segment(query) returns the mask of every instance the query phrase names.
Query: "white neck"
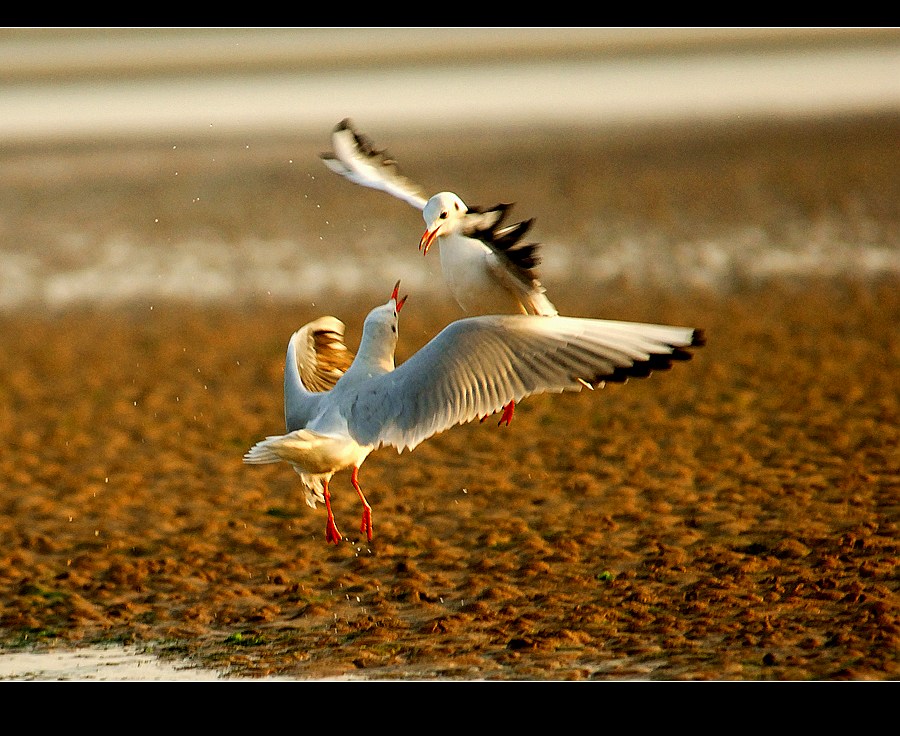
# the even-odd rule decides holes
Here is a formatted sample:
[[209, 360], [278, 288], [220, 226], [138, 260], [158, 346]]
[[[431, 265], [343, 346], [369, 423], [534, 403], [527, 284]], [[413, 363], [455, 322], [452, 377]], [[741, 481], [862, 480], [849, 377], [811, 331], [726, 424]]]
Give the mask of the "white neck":
[[346, 375], [360, 373], [367, 375], [376, 375], [393, 371], [395, 367], [394, 356], [397, 339], [396, 327], [397, 323], [394, 313], [394, 304], [392, 300], [387, 304], [372, 310], [365, 320], [363, 331], [358, 350], [353, 363], [347, 371]]

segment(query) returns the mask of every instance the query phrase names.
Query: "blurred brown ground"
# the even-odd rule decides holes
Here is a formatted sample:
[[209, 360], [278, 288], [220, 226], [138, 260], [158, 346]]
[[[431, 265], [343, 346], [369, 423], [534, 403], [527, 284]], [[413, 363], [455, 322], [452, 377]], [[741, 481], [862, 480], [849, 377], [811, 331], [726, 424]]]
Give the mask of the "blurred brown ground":
[[[305, 507], [296, 475], [287, 466], [245, 467], [240, 456], [259, 438], [283, 430], [281, 379], [284, 348], [291, 331], [326, 311], [345, 320], [354, 347], [365, 311], [388, 296], [314, 306], [263, 299], [232, 304], [165, 303], [6, 312], [0, 316], [0, 397], [0, 643], [9, 648], [117, 641], [157, 643], [156, 650], [241, 674], [479, 679], [896, 679], [898, 675], [898, 558], [900, 294], [896, 277], [866, 280], [836, 277], [734, 285], [728, 293], [579, 281], [553, 284], [553, 300], [567, 314], [701, 326], [709, 339], [693, 360], [651, 378], [573, 395], [534, 397], [522, 402], [509, 429], [489, 421], [455, 428], [402, 455], [387, 447], [369, 457], [359, 476], [374, 511], [375, 541], [364, 544], [357, 532], [359, 507], [345, 472], [332, 481], [337, 522], [349, 541], [336, 548], [324, 543], [324, 510]], [[430, 167], [423, 141], [393, 142], [415, 177], [437, 188], [470, 188], [472, 202], [512, 197], [523, 215], [537, 214], [537, 231], [557, 227], [576, 238], [592, 211], [602, 211], [620, 229], [651, 222], [677, 237], [715, 222], [757, 222], [774, 229], [786, 210], [812, 221], [822, 211], [840, 212], [855, 233], [863, 213], [897, 243], [900, 121], [889, 119], [709, 132], [666, 130], [653, 135], [479, 142], [489, 165], [477, 171], [463, 154], [447, 162], [445, 185]], [[190, 182], [155, 175], [158, 150], [6, 151], [4, 229], [37, 248], [46, 229], [81, 224], [90, 232], [126, 227], [137, 237], [165, 239], [144, 215], [167, 211], [171, 238], [213, 232], [237, 240], [246, 232], [287, 237], [310, 225], [292, 203], [303, 173], [284, 175], [274, 162], [316, 154], [274, 140], [249, 157], [194, 148], [209, 190], [200, 208], [183, 205]], [[401, 320], [400, 361], [458, 314], [438, 293], [412, 294]], [[317, 200], [336, 221], [359, 192], [348, 184]], [[406, 212], [397, 207], [398, 238], [414, 242]], [[49, 161], [46, 177], [33, 174], [38, 160]]]

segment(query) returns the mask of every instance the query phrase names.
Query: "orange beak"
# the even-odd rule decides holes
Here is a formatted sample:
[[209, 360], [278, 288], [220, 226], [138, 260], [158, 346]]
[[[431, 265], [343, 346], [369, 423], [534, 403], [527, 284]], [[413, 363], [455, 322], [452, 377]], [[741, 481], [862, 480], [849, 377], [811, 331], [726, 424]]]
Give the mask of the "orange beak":
[[438, 228], [432, 230], [426, 229], [420, 240], [419, 248], [426, 256], [428, 251], [436, 237]]
[[398, 300], [398, 295], [400, 282], [399, 279], [393, 290], [392, 294], [391, 299], [395, 301], [396, 305], [396, 311], [399, 313], [409, 295], [405, 295]]

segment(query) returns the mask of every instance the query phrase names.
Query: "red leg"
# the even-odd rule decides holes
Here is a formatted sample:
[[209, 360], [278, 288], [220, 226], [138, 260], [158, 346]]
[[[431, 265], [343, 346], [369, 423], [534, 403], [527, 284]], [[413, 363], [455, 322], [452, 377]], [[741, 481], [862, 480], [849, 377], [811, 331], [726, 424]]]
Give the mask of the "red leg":
[[[500, 421], [498, 422], [498, 426], [505, 423], [508, 427], [513, 416], [515, 405], [515, 401], [513, 400], [503, 407], [503, 412]], [[488, 418], [485, 416], [480, 418], [479, 423], [482, 423]]]
[[337, 544], [341, 541], [342, 537], [336, 526], [330, 502], [330, 494], [327, 480], [324, 483], [324, 496], [327, 513], [326, 534], [326, 542]]
[[508, 427], [513, 415], [515, 407], [515, 401], [511, 400], [507, 405], [503, 407], [503, 412], [500, 421], [498, 422], [498, 426], [505, 423]]
[[363, 506], [363, 511], [360, 531], [366, 533], [367, 538], [370, 542], [373, 538], [373, 528], [371, 508], [366, 499], [358, 483], [358, 467], [354, 467], [351, 474], [351, 481], [358, 495]]

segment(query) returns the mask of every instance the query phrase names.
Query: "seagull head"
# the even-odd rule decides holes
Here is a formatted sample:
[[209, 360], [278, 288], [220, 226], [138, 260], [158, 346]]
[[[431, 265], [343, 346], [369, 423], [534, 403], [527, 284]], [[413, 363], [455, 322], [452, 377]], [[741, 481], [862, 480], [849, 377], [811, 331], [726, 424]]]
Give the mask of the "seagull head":
[[397, 281], [390, 298], [386, 303], [371, 309], [364, 322], [363, 332], [356, 360], [371, 372], [386, 372], [394, 370], [394, 352], [398, 338], [398, 316], [408, 296], [398, 297], [400, 281]]
[[426, 229], [420, 240], [419, 249], [426, 255], [436, 237], [453, 233], [468, 210], [464, 202], [455, 194], [451, 192], [440, 192], [430, 198], [423, 209], [423, 218], [426, 224]]

